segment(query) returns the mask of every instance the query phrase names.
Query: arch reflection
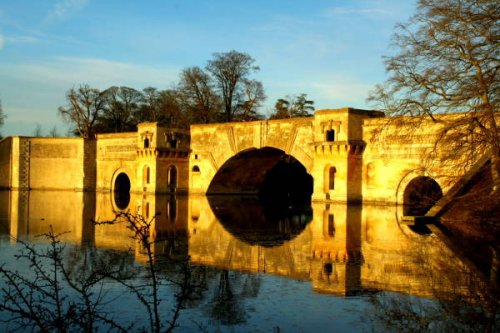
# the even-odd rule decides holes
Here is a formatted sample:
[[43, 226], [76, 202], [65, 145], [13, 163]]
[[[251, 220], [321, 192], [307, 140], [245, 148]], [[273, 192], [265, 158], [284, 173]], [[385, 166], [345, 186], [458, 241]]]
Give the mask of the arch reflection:
[[294, 238], [301, 233], [313, 218], [313, 211], [311, 205], [297, 206], [286, 206], [265, 204], [256, 197], [250, 196], [210, 196], [208, 199], [210, 206], [216, 217], [224, 228], [235, 237], [251, 245], [260, 245], [266, 247], [271, 247], [278, 246]]

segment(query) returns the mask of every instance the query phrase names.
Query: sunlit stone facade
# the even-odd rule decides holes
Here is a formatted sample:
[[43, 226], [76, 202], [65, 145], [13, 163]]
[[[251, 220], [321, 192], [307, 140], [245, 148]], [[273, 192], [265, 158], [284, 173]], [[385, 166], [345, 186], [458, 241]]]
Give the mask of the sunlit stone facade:
[[[451, 163], [446, 166], [440, 158], [440, 152], [433, 150], [437, 132], [449, 116], [440, 117], [440, 122], [407, 117], [388, 123], [382, 112], [344, 108], [318, 111], [312, 117], [235, 123], [194, 125], [187, 131], [166, 128], [156, 123], [139, 124], [135, 133], [98, 134], [94, 140], [71, 138], [8, 137], [0, 142], [0, 188], [17, 190], [28, 189], [89, 191], [95, 190], [107, 192], [122, 189], [135, 193], [206, 193], [212, 181], [223, 165], [241, 153], [263, 148], [276, 150], [283, 154], [283, 158], [292, 158], [300, 163], [313, 178], [312, 201], [391, 203], [401, 203], [407, 186], [414, 178], [425, 177], [432, 179], [445, 193], [465, 171]], [[250, 163], [229, 172], [248, 178], [260, 170], [252, 169]], [[229, 193], [252, 192], [235, 184]], [[420, 127], [404, 126], [419, 121]]]
[[128, 179], [128, 190], [133, 193], [188, 193], [189, 131], [166, 128], [155, 123], [139, 124], [137, 132], [129, 133], [98, 134], [95, 139], [87, 140], [76, 138], [9, 137], [0, 142], [0, 188], [14, 190], [58, 190], [110, 192], [116, 189], [119, 180], [123, 178]]
[[[364, 202], [390, 204], [402, 203], [405, 190], [410, 181], [418, 177], [428, 177], [435, 180], [444, 193], [465, 173], [464, 168], [456, 166], [461, 162], [442, 163], [439, 151], [434, 152], [436, 135], [443, 124], [452, 116], [440, 116], [441, 123], [424, 119], [407, 117], [388, 123], [382, 112], [344, 108], [338, 109], [317, 111], [313, 117], [305, 118], [236, 123], [197, 125], [191, 126], [190, 184], [189, 188], [191, 193], [206, 193], [212, 181], [223, 165], [236, 155], [250, 150], [271, 147], [297, 159], [313, 177], [312, 201], [357, 202]], [[252, 173], [251, 169], [241, 168], [232, 172], [237, 173]], [[402, 126], [418, 122], [419, 126]]]

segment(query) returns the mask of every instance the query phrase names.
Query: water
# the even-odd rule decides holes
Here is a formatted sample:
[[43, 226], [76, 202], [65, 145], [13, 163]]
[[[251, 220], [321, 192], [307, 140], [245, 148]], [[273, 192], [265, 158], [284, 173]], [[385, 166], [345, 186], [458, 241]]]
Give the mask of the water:
[[[314, 203], [310, 206], [290, 207], [263, 206], [251, 198], [190, 196], [156, 196], [131, 194], [125, 211], [153, 222], [147, 233], [155, 242], [151, 247], [155, 260], [155, 268], [161, 282], [159, 288], [161, 320], [167, 325], [173, 319], [177, 301], [174, 295], [182, 290], [178, 285], [187, 275], [196, 290], [183, 301], [176, 324], [175, 332], [328, 332], [415, 331], [481, 330], [484, 324], [494, 318], [488, 308], [487, 285], [435, 235], [420, 235], [399, 221], [397, 206], [351, 206], [336, 204]], [[33, 278], [33, 268], [14, 256], [24, 247], [18, 240], [36, 244], [37, 248], [47, 249], [47, 239], [37, 236], [52, 229], [64, 243], [64, 265], [76, 276], [83, 277], [100, 262], [104, 262], [117, 271], [135, 276], [128, 281], [148, 293], [148, 257], [146, 249], [137, 241], [126, 223], [96, 225], [93, 221], [113, 221], [118, 205], [124, 207], [123, 197], [116, 199], [113, 193], [95, 193], [32, 191], [28, 192], [0, 192], [0, 253], [4, 268], [19, 271], [20, 276]], [[121, 283], [105, 278], [93, 291], [102, 293], [102, 306], [98, 310], [122, 325], [135, 324], [128, 330], [135, 331], [148, 324], [148, 317], [144, 307]], [[2, 324], [3, 330], [16, 329], [11, 322]], [[10, 313], [3, 311], [0, 318], [8, 320]], [[66, 285], [70, 299], [74, 295]]]

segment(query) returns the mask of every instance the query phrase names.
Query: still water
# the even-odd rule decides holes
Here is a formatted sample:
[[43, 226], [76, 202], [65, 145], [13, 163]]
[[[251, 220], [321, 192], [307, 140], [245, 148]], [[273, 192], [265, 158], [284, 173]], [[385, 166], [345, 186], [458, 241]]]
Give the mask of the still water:
[[[62, 262], [72, 274], [84, 276], [99, 263], [105, 262], [127, 282], [107, 278], [97, 283], [100, 296], [98, 311], [130, 331], [148, 330], [149, 317], [147, 309], [137, 296], [138, 289], [146, 299], [151, 295], [148, 251], [138, 241], [126, 221], [112, 224], [94, 223], [114, 220], [116, 212], [122, 210], [152, 223], [147, 231], [151, 244], [151, 257], [158, 280], [159, 314], [165, 330], [174, 322], [174, 332], [345, 332], [482, 330], [488, 322], [498, 329], [498, 319], [488, 306], [487, 285], [436, 236], [416, 233], [399, 221], [397, 206], [358, 206], [318, 203], [305, 207], [268, 207], [249, 197], [157, 196], [132, 194], [125, 202], [109, 193], [54, 192], [48, 191], [12, 192], [0, 192], [0, 260], [6, 270], [16, 271], [21, 277], [34, 278], [33, 267], [22, 258], [14, 257], [29, 243], [46, 250], [48, 240], [40, 235], [52, 230], [65, 245]], [[1, 331], [19, 329], [11, 319], [12, 313], [0, 311]], [[95, 326], [102, 331], [110, 327], [102, 323]], [[4, 273], [0, 285], [6, 286]], [[135, 293], [130, 291], [130, 285], [136, 286]], [[5, 303], [5, 291], [0, 296]], [[75, 293], [69, 292], [67, 300]]]

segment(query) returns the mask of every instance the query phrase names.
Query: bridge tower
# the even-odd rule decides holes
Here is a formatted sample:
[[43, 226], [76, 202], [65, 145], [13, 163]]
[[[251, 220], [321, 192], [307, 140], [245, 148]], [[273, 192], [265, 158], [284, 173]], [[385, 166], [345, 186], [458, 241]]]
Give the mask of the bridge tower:
[[344, 108], [331, 110], [316, 111], [313, 127], [313, 157], [314, 163], [312, 173], [314, 180], [313, 200], [320, 201], [362, 202], [362, 181], [363, 153], [367, 143], [363, 139], [363, 120], [367, 118], [383, 117], [384, 113], [377, 111], [360, 110], [351, 108]]
[[187, 193], [188, 189], [189, 145], [189, 131], [178, 129], [168, 128], [156, 123], [142, 123], [138, 125], [137, 142], [137, 187], [145, 193]]

